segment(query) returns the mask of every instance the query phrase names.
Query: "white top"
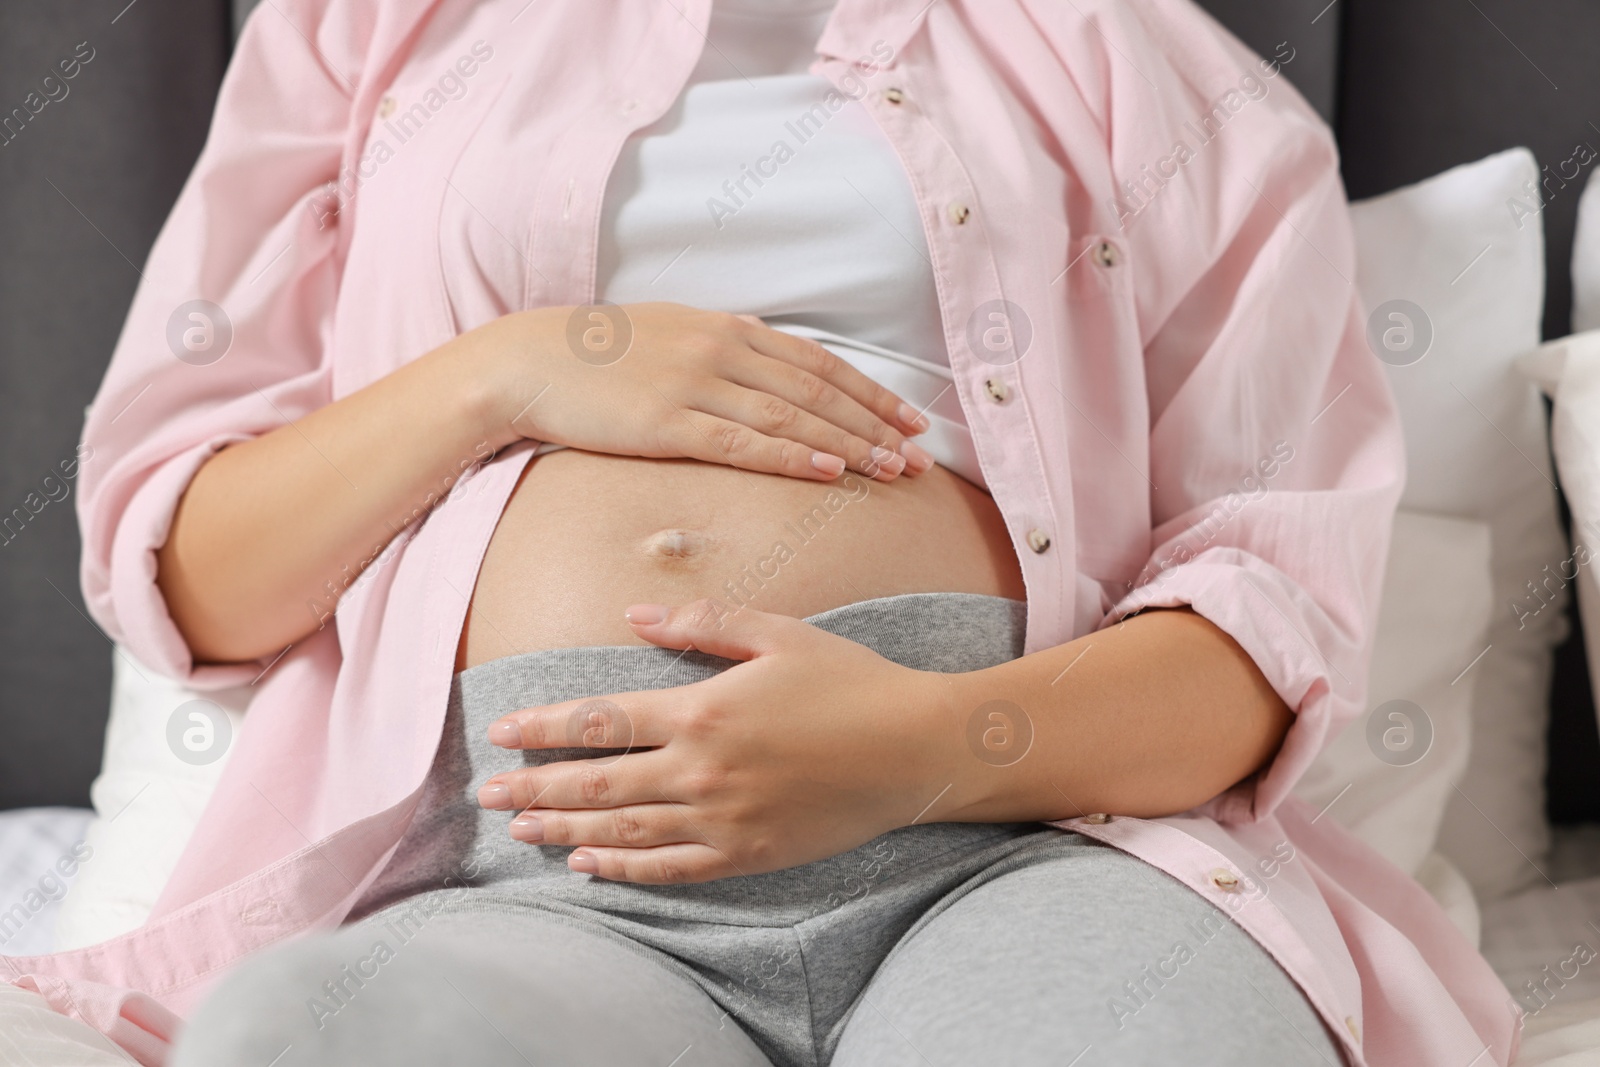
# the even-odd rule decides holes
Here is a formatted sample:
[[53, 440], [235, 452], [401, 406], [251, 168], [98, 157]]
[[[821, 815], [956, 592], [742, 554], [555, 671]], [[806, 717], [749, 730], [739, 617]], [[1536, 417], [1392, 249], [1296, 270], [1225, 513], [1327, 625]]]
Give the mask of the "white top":
[[716, 0], [702, 57], [670, 111], [625, 141], [606, 190], [601, 223], [596, 299], [615, 304], [662, 301], [757, 315], [773, 328], [814, 339], [928, 415], [931, 428], [916, 439], [938, 462], [980, 486], [984, 484], [950, 372], [933, 273], [913, 193], [891, 145], [860, 103], [836, 91], [827, 79], [807, 73], [833, 0]]

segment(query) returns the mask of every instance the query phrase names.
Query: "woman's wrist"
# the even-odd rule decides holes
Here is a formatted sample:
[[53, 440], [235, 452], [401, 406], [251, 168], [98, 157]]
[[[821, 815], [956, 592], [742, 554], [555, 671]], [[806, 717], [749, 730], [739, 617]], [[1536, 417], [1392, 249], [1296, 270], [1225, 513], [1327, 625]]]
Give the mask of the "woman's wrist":
[[556, 326], [538, 319], [555, 319], [564, 309], [544, 308], [507, 315], [458, 337], [435, 351], [449, 366], [448, 372], [458, 409], [483, 438], [496, 450], [528, 438], [540, 440], [537, 424], [531, 417], [531, 407], [550, 383], [550, 377], [540, 372], [550, 356], [549, 341]]
[[906, 668], [895, 673], [884, 694], [873, 702], [879, 706], [902, 709], [899, 729], [880, 722], [857, 742], [875, 750], [873, 761], [879, 775], [891, 775], [891, 783], [885, 794], [897, 826], [944, 821], [987, 821], [969, 816], [969, 809], [982, 806], [977, 770], [982, 766], [970, 750], [967, 735], [967, 675]]
[[995, 751], [1007, 743], [1006, 731], [1014, 724], [991, 716], [992, 708], [981, 708], [992, 695], [993, 682], [979, 682], [977, 677], [982, 671], [953, 674], [932, 671], [927, 688], [930, 751], [927, 756], [930, 766], [936, 767], [936, 789], [941, 790], [938, 801], [920, 821], [991, 821], [982, 814], [988, 803], [996, 762]]

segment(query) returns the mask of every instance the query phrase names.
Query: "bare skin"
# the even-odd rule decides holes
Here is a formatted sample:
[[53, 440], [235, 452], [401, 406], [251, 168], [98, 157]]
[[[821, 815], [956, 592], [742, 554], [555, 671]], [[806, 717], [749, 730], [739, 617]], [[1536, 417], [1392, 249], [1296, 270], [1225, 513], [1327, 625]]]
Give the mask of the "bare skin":
[[853, 472], [824, 484], [688, 460], [644, 460], [568, 450], [541, 456], [532, 461], [501, 518], [480, 573], [457, 664], [458, 670], [517, 652], [550, 647], [642, 643], [622, 614], [628, 605], [644, 600], [678, 604], [706, 596], [800, 618], [855, 601], [900, 593], [950, 591], [981, 593], [1025, 599], [1021, 575], [1003, 520], [989, 495], [938, 465], [921, 475], [882, 483]]
[[[221, 451], [194, 478], [159, 556], [158, 582], [197, 659], [238, 660], [272, 655], [317, 627], [305, 604], [389, 539], [395, 515], [408, 515], [468, 458], [528, 437], [570, 446], [532, 461], [502, 515], [474, 590], [456, 667], [546, 647], [647, 642], [748, 661], [694, 687], [609, 695], [584, 740], [602, 746], [624, 729], [637, 751], [611, 761], [566, 761], [493, 777], [479, 795], [486, 807], [523, 811], [510, 830], [520, 840], [581, 845], [568, 860], [575, 870], [645, 882], [696, 881], [789, 866], [842, 852], [908, 822], [1060, 819], [1095, 811], [1152, 817], [1188, 810], [1261, 768], [1279, 748], [1293, 715], [1241, 647], [1189, 609], [1147, 611], [1113, 628], [982, 671], [950, 676], [907, 670], [798, 619], [841, 604], [903, 592], [962, 591], [1024, 597], [1015, 550], [993, 500], [916, 449], [917, 413], [822, 350], [740, 317], [671, 305], [631, 305], [632, 346], [620, 360], [583, 358], [567, 344], [571, 308], [506, 315], [278, 432]], [[995, 699], [1010, 703], [1032, 731], [1026, 757], [1003, 767], [975, 755], [968, 736], [972, 714]], [[564, 747], [577, 702], [508, 715], [490, 736], [507, 747]]]

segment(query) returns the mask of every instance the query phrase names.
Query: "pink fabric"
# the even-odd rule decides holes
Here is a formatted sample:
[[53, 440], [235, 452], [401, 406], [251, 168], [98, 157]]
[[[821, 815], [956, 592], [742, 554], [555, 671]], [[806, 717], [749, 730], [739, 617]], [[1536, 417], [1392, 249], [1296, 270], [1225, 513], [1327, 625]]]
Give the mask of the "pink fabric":
[[[1060, 823], [1134, 853], [1218, 902], [1288, 969], [1357, 1065], [1508, 1063], [1518, 1028], [1508, 991], [1420, 888], [1288, 794], [1330, 733], [1360, 713], [1390, 522], [1404, 478], [1400, 429], [1383, 374], [1364, 344], [1350, 227], [1330, 133], [1282, 78], [1180, 0], [841, 0], [819, 44], [815, 71], [862, 100], [907, 167], [925, 225], [957, 387], [987, 480], [1012, 533], [1027, 584], [1029, 653], [1092, 631], [1146, 605], [1190, 604], [1238, 640], [1298, 715], [1281, 755], [1256, 779], [1183, 817]], [[225, 82], [210, 140], [155, 248], [85, 434], [96, 458], [82, 469], [83, 583], [93, 617], [144, 661], [203, 688], [261, 680], [229, 766], [150, 922], [102, 946], [12, 962], [19, 980], [156, 1064], [184, 1013], [245, 952], [338, 922], [390, 855], [412, 812], [441, 730], [456, 641], [483, 550], [530, 449], [520, 445], [466, 475], [348, 592], [335, 624], [293, 647], [274, 665], [194, 666], [153, 582], [154, 558], [183, 487], [208, 454], [356, 390], [477, 323], [454, 321], [439, 273], [443, 198], [462, 195], [507, 238], [501, 258], [480, 262], [486, 291], [523, 292], [522, 306], [581, 304], [592, 298], [601, 193], [621, 140], [668, 108], [698, 57], [711, 0], [594, 0], [580, 5], [498, 0], [274, 0], [251, 18]], [[221, 304], [233, 321], [232, 350], [208, 367], [177, 361], [164, 339], [173, 309], [198, 297]], [[985, 304], [1009, 300], [1021, 359], [996, 356]]]

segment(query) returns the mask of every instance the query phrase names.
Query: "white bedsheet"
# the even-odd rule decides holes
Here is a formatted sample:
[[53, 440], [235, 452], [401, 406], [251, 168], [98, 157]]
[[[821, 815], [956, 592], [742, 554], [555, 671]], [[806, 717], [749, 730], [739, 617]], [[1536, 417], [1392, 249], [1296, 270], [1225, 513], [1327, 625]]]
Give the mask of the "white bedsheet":
[[29, 955], [51, 950], [54, 924], [60, 901], [86, 856], [82, 844], [92, 811], [87, 809], [58, 807], [22, 809], [0, 812], [0, 955]]
[[1556, 845], [1536, 887], [1483, 909], [1483, 952], [1528, 1014], [1519, 1064], [1523, 1067], [1600, 1067], [1600, 825], [1557, 830]]

